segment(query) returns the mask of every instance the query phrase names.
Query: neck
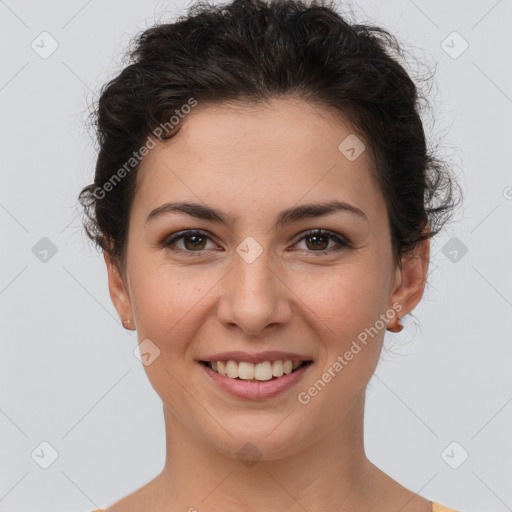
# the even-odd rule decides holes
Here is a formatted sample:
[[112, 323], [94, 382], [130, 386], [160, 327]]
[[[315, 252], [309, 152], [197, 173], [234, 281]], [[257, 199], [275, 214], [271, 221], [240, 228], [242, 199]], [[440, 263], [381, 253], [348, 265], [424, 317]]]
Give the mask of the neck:
[[370, 509], [375, 500], [376, 476], [379, 470], [368, 461], [364, 452], [363, 425], [365, 392], [355, 399], [347, 413], [333, 430], [321, 438], [286, 457], [274, 460], [260, 460], [252, 465], [246, 464], [230, 454], [220, 451], [184, 426], [164, 404], [167, 449], [165, 466], [161, 474], [157, 477], [159, 501], [157, 510], [177, 510], [246, 511], [251, 512], [262, 511], [276, 512], [284, 509], [313, 512], [323, 510], [336, 510], [342, 512], [365, 508]]

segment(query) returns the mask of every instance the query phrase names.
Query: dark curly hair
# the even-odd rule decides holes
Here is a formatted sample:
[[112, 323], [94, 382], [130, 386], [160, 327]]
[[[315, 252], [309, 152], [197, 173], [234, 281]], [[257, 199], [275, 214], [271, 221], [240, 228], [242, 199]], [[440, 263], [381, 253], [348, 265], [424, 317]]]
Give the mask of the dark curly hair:
[[[397, 58], [405, 54], [394, 36], [380, 27], [362, 24], [351, 24], [322, 0], [234, 0], [228, 3], [212, 5], [204, 1], [197, 2], [182, 16], [172, 23], [158, 23], [135, 37], [135, 48], [128, 51], [130, 63], [113, 79], [102, 87], [97, 107], [93, 113], [99, 147], [94, 182], [81, 190], [79, 198], [86, 215], [84, 225], [87, 235], [123, 269], [131, 205], [135, 194], [138, 162], [134, 155], [154, 134], [162, 141], [177, 135], [181, 125], [174, 127], [168, 121], [193, 101], [201, 103], [242, 102], [259, 103], [282, 96], [299, 98], [327, 108], [338, 115], [363, 137], [373, 159], [377, 181], [387, 206], [394, 258], [400, 265], [400, 256], [414, 248], [421, 240], [435, 236], [450, 217], [457, 203], [455, 190], [458, 186], [447, 163], [428, 150], [420, 112], [421, 101], [427, 101]], [[133, 169], [127, 169], [127, 161]]]

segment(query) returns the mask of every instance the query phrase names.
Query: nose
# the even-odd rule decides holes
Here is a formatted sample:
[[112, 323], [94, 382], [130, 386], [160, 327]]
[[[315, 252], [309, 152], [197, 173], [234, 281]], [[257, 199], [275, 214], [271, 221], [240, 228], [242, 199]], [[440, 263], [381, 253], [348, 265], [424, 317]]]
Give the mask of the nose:
[[248, 336], [260, 336], [265, 334], [265, 329], [275, 328], [279, 325], [289, 322], [292, 312], [290, 301], [294, 295], [285, 282], [283, 272], [279, 272], [278, 265], [272, 265], [267, 250], [263, 252], [255, 261], [249, 262], [236, 253], [232, 267], [220, 284], [222, 291], [220, 302], [217, 311], [219, 321], [229, 328], [238, 327]]

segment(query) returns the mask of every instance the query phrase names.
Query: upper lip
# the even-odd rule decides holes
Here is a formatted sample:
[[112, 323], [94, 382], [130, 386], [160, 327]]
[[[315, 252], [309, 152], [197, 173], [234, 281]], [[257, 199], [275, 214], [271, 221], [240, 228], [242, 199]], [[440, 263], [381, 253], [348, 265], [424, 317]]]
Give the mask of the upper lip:
[[255, 353], [251, 353], [242, 351], [230, 351], [219, 353], [199, 359], [202, 361], [207, 361], [211, 362], [232, 360], [240, 362], [240, 361], [249, 362], [254, 364], [262, 362], [280, 360], [284, 361], [288, 360], [309, 361], [313, 358], [295, 353], [279, 351], [268, 351]]

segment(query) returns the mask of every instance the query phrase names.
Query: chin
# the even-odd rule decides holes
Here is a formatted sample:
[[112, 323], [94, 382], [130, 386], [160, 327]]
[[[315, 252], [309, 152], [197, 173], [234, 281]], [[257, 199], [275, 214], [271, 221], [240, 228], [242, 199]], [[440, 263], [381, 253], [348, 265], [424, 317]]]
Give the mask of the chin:
[[296, 453], [308, 445], [315, 442], [313, 431], [309, 433], [304, 430], [304, 421], [297, 422], [297, 417], [292, 421], [293, 411], [289, 418], [285, 420], [287, 414], [274, 415], [268, 414], [266, 418], [255, 418], [253, 414], [243, 417], [239, 416], [232, 422], [224, 422], [223, 427], [227, 430], [217, 429], [212, 425], [212, 432], [204, 434], [214, 449], [226, 456], [238, 459], [249, 466], [251, 461], [269, 461], [283, 459]]

